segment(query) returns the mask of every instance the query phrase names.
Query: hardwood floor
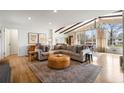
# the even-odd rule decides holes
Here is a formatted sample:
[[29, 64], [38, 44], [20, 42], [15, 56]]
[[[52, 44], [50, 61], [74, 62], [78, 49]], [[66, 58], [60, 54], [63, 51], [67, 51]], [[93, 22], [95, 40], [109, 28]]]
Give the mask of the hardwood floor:
[[32, 63], [33, 62], [28, 62], [28, 58], [26, 57], [19, 57], [15, 55], [11, 56], [8, 57], [12, 72], [11, 70], [11, 82], [16, 83], [36, 83], [40, 82], [37, 78], [33, 73], [29, 67], [28, 68], [28, 63]]
[[119, 59], [120, 55], [115, 54], [103, 53], [97, 53], [97, 58], [94, 58], [94, 62], [91, 63], [97, 65], [102, 66], [102, 71], [99, 75], [96, 80], [96, 83], [123, 83], [124, 81], [124, 72], [120, 66], [120, 57]]
[[[120, 66], [119, 57], [120, 55], [113, 54], [103, 53], [96, 53], [96, 56], [93, 57], [93, 62], [90, 63], [92, 64], [102, 66], [102, 71], [97, 78], [95, 82], [98, 83], [120, 83], [124, 82], [124, 71], [122, 70], [121, 70]], [[31, 64], [35, 62], [39, 62], [38, 61], [30, 62], [28, 62], [28, 58], [26, 57], [19, 57], [15, 55], [8, 57], [12, 71], [11, 74], [11, 81], [14, 83], [36, 83], [40, 82], [35, 76], [31, 70], [28, 66], [28, 64]]]

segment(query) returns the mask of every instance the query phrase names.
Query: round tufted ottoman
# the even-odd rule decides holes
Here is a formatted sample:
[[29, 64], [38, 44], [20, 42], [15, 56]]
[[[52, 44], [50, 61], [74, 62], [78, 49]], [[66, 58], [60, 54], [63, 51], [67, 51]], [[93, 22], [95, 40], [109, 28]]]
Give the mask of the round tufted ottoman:
[[48, 67], [56, 69], [62, 69], [67, 67], [70, 66], [70, 57], [66, 55], [62, 54], [51, 54], [50, 56], [49, 54], [48, 61]]

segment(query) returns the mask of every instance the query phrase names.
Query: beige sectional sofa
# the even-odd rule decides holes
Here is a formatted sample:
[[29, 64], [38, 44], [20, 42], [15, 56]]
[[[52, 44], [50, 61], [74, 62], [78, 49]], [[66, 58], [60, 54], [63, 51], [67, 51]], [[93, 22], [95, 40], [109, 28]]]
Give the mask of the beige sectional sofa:
[[38, 60], [40, 60], [40, 61], [48, 59], [48, 56], [50, 53], [55, 54], [65, 54], [70, 56], [72, 58], [70, 59], [76, 60], [82, 63], [83, 62], [85, 62], [85, 54], [89, 52], [90, 52], [89, 48], [85, 48], [87, 47], [83, 45], [77, 46], [79, 45], [72, 46], [64, 44], [57, 44], [57, 46], [56, 44], [52, 50], [51, 51], [49, 46], [45, 46], [41, 45], [43, 46], [40, 45], [40, 48], [39, 46], [37, 50], [38, 52]]
[[78, 61], [82, 63], [83, 62], [85, 62], [85, 54], [91, 51], [90, 50], [89, 48], [85, 48], [87, 47], [83, 45], [77, 46], [79, 45], [72, 46], [64, 44], [57, 44], [59, 45], [55, 45], [53, 50], [50, 52], [53, 53], [57, 54], [55, 53], [60, 54], [65, 54], [70, 56], [71, 58], [72, 59]]

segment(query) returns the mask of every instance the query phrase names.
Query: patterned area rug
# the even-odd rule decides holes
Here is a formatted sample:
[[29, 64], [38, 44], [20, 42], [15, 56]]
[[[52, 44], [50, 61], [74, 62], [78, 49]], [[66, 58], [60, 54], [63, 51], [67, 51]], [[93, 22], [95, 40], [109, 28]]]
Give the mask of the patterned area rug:
[[74, 61], [71, 61], [71, 63], [70, 67], [63, 69], [60, 70], [52, 69], [47, 66], [48, 62], [46, 61], [41, 62], [37, 63], [29, 64], [29, 66], [37, 77], [42, 81], [40, 82], [47, 83], [93, 83], [96, 79], [97, 75], [101, 72], [101, 68], [102, 67], [98, 66], [91, 64], [84, 63], [82, 64], [78, 62]]

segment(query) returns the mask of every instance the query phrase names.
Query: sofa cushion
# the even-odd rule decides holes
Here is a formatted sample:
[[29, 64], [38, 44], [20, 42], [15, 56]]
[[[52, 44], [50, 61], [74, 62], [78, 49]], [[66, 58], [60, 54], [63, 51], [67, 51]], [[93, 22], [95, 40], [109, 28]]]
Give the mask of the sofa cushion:
[[80, 54], [76, 53], [73, 53], [72, 56], [76, 56], [76, 57], [80, 58]]
[[55, 50], [51, 51], [51, 53], [57, 54], [61, 53], [61, 50]]
[[76, 53], [76, 46], [73, 46], [72, 48], [72, 52]]
[[67, 45], [66, 44], [62, 44], [61, 47], [62, 49], [66, 50], [67, 49]]
[[61, 53], [69, 55], [71, 51], [65, 50], [61, 50], [60, 49]]
[[47, 46], [46, 44], [45, 48], [45, 52], [48, 52], [50, 50], [50, 46]]
[[48, 52], [50, 49], [51, 48], [47, 45], [40, 45], [39, 48], [40, 49], [44, 52]]
[[76, 46], [76, 53], [80, 53], [82, 49], [82, 46]]
[[40, 45], [39, 48], [41, 50], [44, 52], [45, 52], [45, 48], [44, 45]]
[[55, 45], [54, 48], [54, 50], [59, 50], [60, 49], [60, 45]]
[[65, 44], [58, 44], [54, 46], [54, 48], [55, 50], [62, 49], [66, 50], [67, 49], [67, 45]]
[[74, 46], [68, 45], [67, 48], [67, 50], [72, 51], [73, 51]]
[[70, 51], [69, 50], [69, 55], [71, 56], [76, 53], [73, 53], [75, 52]]
[[86, 45], [82, 45], [82, 50], [85, 49], [86, 49]]
[[44, 52], [43, 51], [42, 56], [48, 56], [49, 54], [49, 52]]

